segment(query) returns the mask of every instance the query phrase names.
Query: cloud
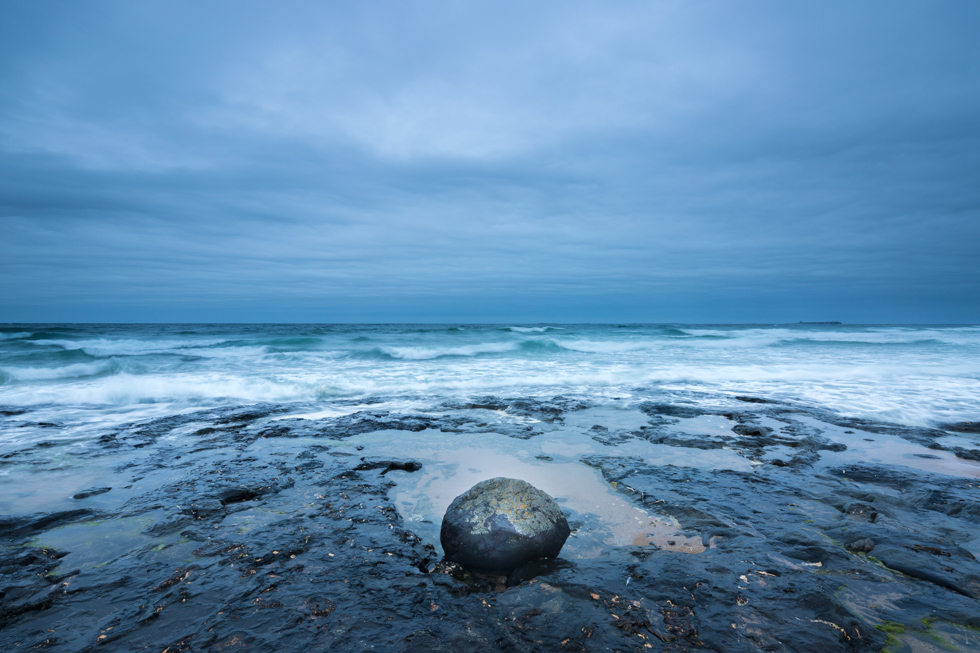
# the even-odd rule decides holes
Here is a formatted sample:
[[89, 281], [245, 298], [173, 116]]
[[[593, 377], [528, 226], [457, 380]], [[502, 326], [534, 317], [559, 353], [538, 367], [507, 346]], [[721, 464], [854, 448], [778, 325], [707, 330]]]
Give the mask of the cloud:
[[42, 8], [22, 3], [0, 30], [0, 263], [0, 319], [247, 319], [258, 310], [268, 319], [550, 319], [710, 321], [792, 319], [802, 309], [847, 320], [980, 321], [980, 275], [973, 250], [980, 237], [980, 62], [970, 29], [980, 12], [970, 3], [805, 7], [755, 3], [561, 4], [376, 3], [338, 8], [296, 1], [283, 10], [252, 3], [103, 3]]

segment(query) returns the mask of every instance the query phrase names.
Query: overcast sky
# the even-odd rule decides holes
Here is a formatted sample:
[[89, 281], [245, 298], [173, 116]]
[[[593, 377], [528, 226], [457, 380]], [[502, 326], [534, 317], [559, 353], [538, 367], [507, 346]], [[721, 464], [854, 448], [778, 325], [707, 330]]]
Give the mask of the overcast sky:
[[0, 23], [0, 321], [408, 321], [773, 322], [807, 320], [934, 323], [980, 321], [980, 3], [976, 2], [470, 2], [64, 2], [11, 0]]

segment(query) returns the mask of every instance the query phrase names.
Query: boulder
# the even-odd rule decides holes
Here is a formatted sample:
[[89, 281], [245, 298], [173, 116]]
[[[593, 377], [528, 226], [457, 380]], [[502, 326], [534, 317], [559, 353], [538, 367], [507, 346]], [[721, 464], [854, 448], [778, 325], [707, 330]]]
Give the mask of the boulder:
[[448, 508], [442, 523], [441, 542], [447, 559], [473, 569], [509, 571], [538, 558], [556, 557], [571, 531], [560, 508], [552, 497], [522, 480], [498, 477], [477, 484], [454, 500]]

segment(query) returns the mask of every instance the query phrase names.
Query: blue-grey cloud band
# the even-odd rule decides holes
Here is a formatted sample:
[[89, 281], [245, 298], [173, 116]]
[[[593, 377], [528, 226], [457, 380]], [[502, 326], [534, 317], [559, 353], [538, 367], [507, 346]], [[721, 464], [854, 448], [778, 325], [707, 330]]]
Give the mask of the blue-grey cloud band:
[[0, 320], [364, 320], [781, 321], [811, 314], [853, 321], [980, 322], [980, 182], [980, 50], [974, 45], [980, 10], [973, 2], [790, 6], [776, 3], [538, 4], [531, 10], [515, 4], [376, 3], [356, 6], [104, 2], [14, 4], [0, 34]]

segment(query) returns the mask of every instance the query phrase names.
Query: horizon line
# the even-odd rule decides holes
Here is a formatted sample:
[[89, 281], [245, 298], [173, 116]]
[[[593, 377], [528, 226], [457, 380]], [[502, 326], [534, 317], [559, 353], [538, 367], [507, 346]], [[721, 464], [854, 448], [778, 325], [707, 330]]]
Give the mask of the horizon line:
[[484, 322], [470, 321], [403, 321], [381, 322], [342, 321], [334, 322], [307, 322], [303, 321], [267, 322], [262, 321], [248, 322], [236, 321], [222, 322], [206, 321], [202, 322], [122, 321], [101, 322], [97, 321], [59, 321], [57, 322], [0, 322], [0, 327], [35, 325], [122, 325], [142, 326], [183, 325], [208, 326], [224, 325], [317, 326], [348, 326], [352, 325], [377, 326], [444, 325], [497, 326], [513, 325], [518, 326], [575, 325], [602, 326], [650, 326], [673, 325], [722, 326], [980, 326], [980, 323], [968, 322], [843, 322], [839, 321], [755, 322], [699, 322], [677, 321], [651, 322], [600, 322], [554, 321], [527, 322], [519, 321]]

